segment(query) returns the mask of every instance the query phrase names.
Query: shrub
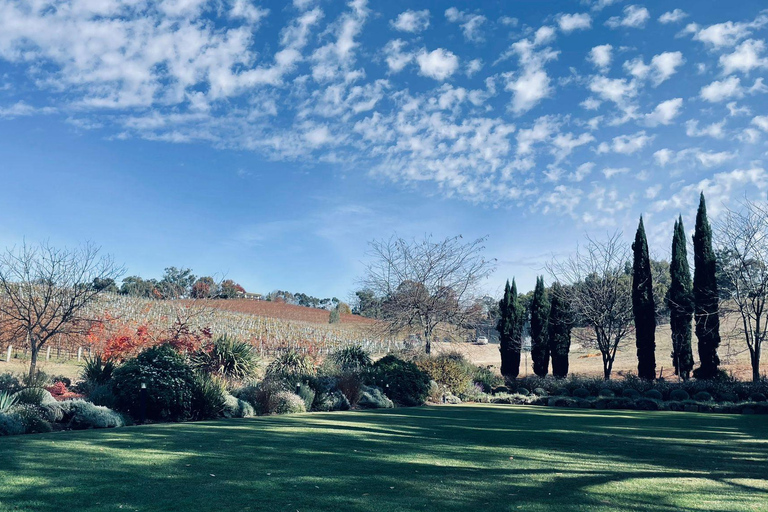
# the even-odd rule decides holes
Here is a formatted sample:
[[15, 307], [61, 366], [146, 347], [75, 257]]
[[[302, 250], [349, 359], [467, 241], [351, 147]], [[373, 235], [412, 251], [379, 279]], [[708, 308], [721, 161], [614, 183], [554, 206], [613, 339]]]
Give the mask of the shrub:
[[497, 395], [495, 394], [505, 393], [509, 393], [509, 388], [503, 385], [501, 385], [492, 389], [492, 394]]
[[548, 395], [547, 391], [544, 388], [538, 387], [534, 389], [533, 390], [533, 394], [539, 396], [543, 397], [548, 396]]
[[377, 408], [394, 408], [394, 403], [383, 393], [382, 389], [375, 386], [363, 386], [362, 388], [360, 400], [358, 402], [358, 406], [362, 408], [376, 409]]
[[315, 403], [315, 409], [319, 411], [333, 411], [348, 410], [350, 407], [350, 403], [346, 396], [339, 390], [321, 394]]
[[0, 413], [5, 413], [15, 404], [17, 400], [16, 396], [6, 391], [2, 391], [4, 392], [0, 392]]
[[266, 373], [266, 378], [281, 379], [311, 375], [314, 373], [314, 367], [312, 362], [309, 357], [294, 350], [290, 349], [282, 353], [267, 366]]
[[371, 366], [372, 362], [371, 358], [368, 352], [363, 349], [359, 344], [345, 347], [331, 355], [331, 359], [338, 367], [341, 372], [359, 372]]
[[343, 393], [351, 405], [356, 405], [360, 398], [362, 383], [362, 379], [360, 375], [352, 372], [348, 372], [339, 376], [336, 382], [337, 389]]
[[757, 392], [758, 393], [753, 393], [749, 396], [749, 400], [755, 402], [764, 402], [767, 400], [765, 394]]
[[602, 398], [615, 398], [615, 393], [610, 389], [604, 388], [599, 391], [598, 396]]
[[191, 411], [191, 417], [197, 420], [214, 419], [220, 417], [223, 413], [225, 406], [225, 401], [226, 389], [222, 381], [205, 373], [200, 373], [195, 376], [192, 392]]
[[713, 396], [709, 393], [705, 391], [700, 391], [693, 396], [694, 400], [699, 401], [711, 401]]
[[559, 388], [554, 389], [552, 394], [555, 396], [569, 396], [570, 394], [567, 388], [563, 387], [559, 387]]
[[65, 376], [61, 375], [56, 375], [51, 378], [54, 385], [59, 382], [64, 384], [67, 388], [71, 387], [72, 384], [71, 379]]
[[639, 398], [642, 396], [640, 392], [635, 389], [631, 388], [625, 388], [622, 392], [622, 396], [626, 398], [635, 399]]
[[663, 396], [661, 392], [655, 389], [650, 389], [644, 393], [644, 397], [652, 399], [657, 400], [663, 400]]
[[590, 392], [586, 388], [580, 387], [575, 389], [572, 393], [574, 397], [580, 398], [582, 399], [587, 398], [590, 396]]
[[96, 405], [103, 406], [112, 409], [116, 409], [116, 398], [111, 384], [105, 384], [94, 387], [88, 395], [88, 401]]
[[116, 366], [114, 361], [109, 358], [104, 358], [99, 354], [92, 358], [86, 357], [80, 376], [83, 381], [89, 386], [93, 387], [106, 384], [111, 379]]
[[275, 414], [290, 414], [306, 412], [306, 408], [303, 400], [296, 394], [286, 391], [280, 391], [272, 395], [269, 406], [269, 412]]
[[140, 396], [141, 384], [145, 383], [147, 387], [146, 417], [151, 420], [162, 421], [182, 421], [190, 418], [192, 411], [192, 400], [195, 383], [194, 373], [179, 353], [167, 343], [146, 349], [135, 358], [126, 362], [113, 372], [113, 388], [118, 409], [137, 417], [140, 411]]
[[436, 357], [429, 357], [421, 359], [416, 363], [419, 368], [440, 385], [446, 386], [452, 393], [461, 393], [468, 390], [473, 381], [473, 377], [475, 373], [475, 368], [460, 354], [454, 353], [440, 355]]
[[9, 373], [0, 374], [0, 392], [6, 392], [9, 394], [13, 394], [17, 392], [23, 388], [23, 384], [19, 380], [18, 378], [13, 375]]
[[497, 375], [490, 369], [486, 367], [476, 366], [473, 372], [473, 381], [481, 386], [484, 393], [490, 393], [493, 388], [504, 384], [504, 380], [501, 376]]
[[247, 386], [231, 392], [234, 396], [251, 404], [255, 410], [257, 414], [263, 415], [272, 413], [275, 401], [275, 394], [282, 392], [288, 392], [288, 385], [283, 381], [272, 379], [266, 379], [256, 384]]
[[224, 397], [225, 402], [223, 411], [222, 413], [225, 418], [240, 418], [251, 417], [255, 415], [255, 410], [249, 403], [241, 399], [239, 399], [230, 394], [226, 394]]
[[24, 432], [28, 434], [31, 433], [42, 433], [51, 432], [52, 428], [50, 424], [46, 419], [46, 413], [41, 407], [27, 403], [20, 403], [12, 408], [11, 412], [19, 418], [24, 427]]
[[739, 400], [739, 396], [737, 393], [731, 392], [720, 392], [717, 396], [718, 400], [722, 402], [736, 402]]
[[25, 388], [19, 391], [14, 395], [15, 399], [18, 404], [39, 405], [42, 403], [47, 392], [45, 389], [37, 387], [28, 387], [30, 388]]
[[25, 428], [23, 423], [17, 414], [10, 412], [0, 412], [0, 436], [15, 435], [25, 434]]
[[520, 387], [522, 388], [518, 388], [515, 393], [524, 396], [529, 396], [531, 393], [528, 389], [524, 388]]
[[297, 388], [297, 394], [303, 401], [305, 405], [305, 410], [310, 411], [316, 395], [316, 392], [306, 383], [301, 383]]
[[367, 376], [367, 381], [376, 386], [380, 386], [391, 400], [403, 406], [414, 406], [421, 405], [425, 402], [429, 389], [429, 376], [418, 368], [414, 363], [402, 360], [392, 355], [388, 355], [376, 362]]
[[660, 408], [659, 402], [650, 398], [639, 398], [634, 401], [635, 409], [640, 410], [652, 411], [659, 410]]
[[669, 399], [675, 401], [680, 401], [689, 400], [690, 398], [689, 394], [685, 390], [681, 389], [673, 389], [669, 395]]
[[122, 415], [106, 407], [95, 405], [87, 401], [79, 399], [60, 402], [64, 411], [64, 419], [67, 423], [68, 428], [78, 430], [96, 428], [106, 428], [121, 427], [126, 424], [125, 420]]
[[254, 375], [258, 366], [258, 360], [250, 344], [240, 341], [225, 335], [217, 338], [213, 342], [203, 346], [191, 356], [192, 366], [200, 371], [223, 377], [231, 381], [239, 381], [244, 380]]

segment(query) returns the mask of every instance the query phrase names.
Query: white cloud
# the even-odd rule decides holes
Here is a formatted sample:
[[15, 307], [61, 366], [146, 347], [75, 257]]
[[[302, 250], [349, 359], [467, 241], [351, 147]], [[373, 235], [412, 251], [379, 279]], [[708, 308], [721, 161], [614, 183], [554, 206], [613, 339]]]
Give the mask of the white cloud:
[[768, 132], [768, 116], [755, 116], [750, 123], [756, 126], [760, 129], [766, 132]]
[[613, 4], [621, 2], [623, 0], [595, 0], [592, 4], [592, 10], [596, 11], [600, 11], [606, 7], [613, 5]]
[[754, 30], [759, 29], [768, 24], [768, 14], [761, 12], [752, 22], [737, 22], [729, 21], [712, 25], [702, 28], [698, 25], [694, 23], [690, 24], [684, 29], [683, 33], [693, 33], [693, 39], [702, 42], [711, 48], [718, 49], [724, 47], [736, 45], [739, 41], [748, 37]]
[[709, 168], [719, 166], [726, 162], [735, 158], [737, 154], [725, 151], [717, 152], [709, 152], [699, 151], [695, 153], [695, 158], [704, 166]]
[[7, 107], [0, 106], [0, 119], [12, 119], [18, 117], [46, 114], [52, 114], [56, 112], [56, 108], [50, 107], [36, 108], [22, 101], [16, 103]]
[[602, 171], [606, 178], [606, 179], [610, 179], [617, 175], [625, 174], [630, 172], [629, 168], [623, 167], [625, 168], [606, 168]]
[[648, 135], [644, 130], [631, 135], [625, 135], [614, 137], [611, 144], [604, 142], [600, 144], [597, 151], [599, 154], [611, 152], [628, 155], [634, 154], [642, 149], [655, 139], [655, 135]]
[[229, 16], [236, 19], [240, 18], [245, 20], [252, 25], [258, 25], [264, 17], [265, 18], [269, 13], [269, 9], [262, 8], [254, 5], [250, 0], [235, 0], [229, 12]]
[[667, 148], [665, 148], [655, 152], [653, 156], [656, 160], [659, 166], [663, 167], [673, 160], [675, 156], [675, 152]]
[[555, 164], [559, 163], [571, 154], [575, 148], [582, 146], [594, 141], [594, 136], [588, 133], [583, 133], [576, 138], [572, 133], [559, 133], [553, 138], [552, 142], [553, 148], [551, 152], [555, 157]]
[[666, 12], [659, 17], [658, 21], [663, 24], [674, 23], [680, 21], [688, 16], [688, 14], [678, 8], [671, 11]]
[[636, 5], [629, 5], [624, 8], [624, 13], [623, 17], [615, 16], [608, 19], [605, 24], [612, 29], [623, 27], [634, 28], [643, 28], [650, 17], [649, 11], [644, 7]]
[[396, 30], [405, 32], [414, 33], [420, 32], [427, 29], [430, 23], [430, 13], [427, 9], [418, 11], [407, 10], [399, 14], [398, 17], [390, 22], [391, 26]]
[[414, 58], [414, 54], [410, 52], [404, 52], [403, 49], [408, 45], [405, 41], [398, 39], [388, 41], [383, 50], [388, 67], [390, 72], [394, 73], [398, 73], [404, 69]]
[[645, 189], [645, 197], [648, 199], [652, 199], [656, 198], [662, 189], [663, 188], [661, 184], [656, 184], [658, 185], [651, 186]]
[[725, 125], [725, 120], [707, 125], [700, 129], [698, 126], [699, 122], [696, 120], [690, 120], [686, 122], [686, 135], [690, 137], [702, 137], [706, 136], [718, 139], [724, 138], [725, 134], [723, 129]]
[[480, 71], [483, 67], [483, 63], [482, 59], [474, 59], [468, 62], [466, 66], [466, 74], [469, 78], [473, 76]]
[[608, 44], [596, 46], [590, 50], [587, 58], [595, 67], [605, 71], [609, 68], [612, 61], [612, 45]]
[[450, 22], [460, 24], [465, 40], [472, 42], [480, 42], [485, 39], [480, 31], [482, 26], [486, 23], [487, 19], [484, 15], [474, 14], [458, 10], [457, 8], [451, 7], [445, 11], [446, 19]]
[[457, 69], [459, 65], [459, 59], [455, 54], [448, 50], [441, 48], [429, 52], [422, 50], [416, 57], [416, 59], [422, 75], [437, 80], [442, 81], [450, 78]]
[[768, 59], [761, 56], [765, 48], [765, 44], [763, 40], [748, 39], [735, 48], [734, 52], [730, 54], [721, 55], [719, 59], [719, 63], [722, 68], [725, 75], [728, 75], [734, 72], [748, 73], [754, 69], [768, 67]]
[[533, 127], [519, 130], [517, 136], [517, 155], [525, 155], [529, 154], [533, 151], [533, 147], [536, 143], [543, 142], [549, 139], [554, 132], [559, 128], [553, 119], [547, 116], [543, 116], [535, 120]]
[[517, 55], [522, 69], [516, 73], [507, 73], [503, 75], [507, 80], [505, 89], [513, 93], [512, 106], [513, 112], [520, 114], [528, 111], [537, 105], [543, 99], [549, 97], [552, 93], [551, 81], [544, 67], [545, 63], [558, 57], [558, 53], [547, 47], [540, 50], [539, 45], [546, 41], [550, 40], [552, 31], [547, 30], [542, 36], [542, 30], [552, 28], [548, 27], [541, 27], [536, 33], [533, 42], [526, 38], [511, 45], [510, 53]]
[[683, 98], [675, 98], [673, 99], [664, 101], [657, 105], [653, 112], [650, 113], [645, 116], [646, 122], [649, 126], [668, 125], [678, 116], [683, 103]]
[[595, 166], [594, 162], [587, 162], [578, 166], [576, 170], [568, 175], [567, 180], [574, 182], [580, 182], [584, 180], [588, 175], [590, 175]]
[[714, 81], [708, 85], [701, 88], [700, 93], [700, 97], [705, 100], [713, 103], [723, 101], [732, 98], [739, 98], [744, 95], [739, 78], [732, 76], [720, 81]]
[[583, 30], [590, 29], [592, 25], [592, 17], [587, 13], [577, 13], [573, 14], [560, 14], [557, 19], [558, 25], [561, 31], [568, 33], [578, 30]]
[[624, 69], [633, 76], [639, 79], [644, 79], [649, 76], [653, 86], [656, 87], [671, 77], [677, 72], [677, 68], [681, 66], [685, 61], [681, 52], [678, 51], [674, 52], [664, 52], [653, 57], [650, 64], [646, 65], [641, 56], [630, 61], [624, 62]]

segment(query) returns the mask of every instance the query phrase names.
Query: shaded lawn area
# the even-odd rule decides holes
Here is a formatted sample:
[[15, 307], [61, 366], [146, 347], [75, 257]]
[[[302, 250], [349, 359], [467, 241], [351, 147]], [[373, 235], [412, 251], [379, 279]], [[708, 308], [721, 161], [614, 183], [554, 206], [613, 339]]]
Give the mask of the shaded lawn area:
[[521, 510], [594, 511], [623, 510], [652, 511], [694, 511], [768, 510], [768, 417], [631, 411], [604, 411], [517, 406], [461, 405], [344, 413], [319, 413], [194, 423], [169, 424], [94, 431], [69, 432], [0, 438], [0, 510], [42, 511], [162, 510], [277, 511], [409, 511]]

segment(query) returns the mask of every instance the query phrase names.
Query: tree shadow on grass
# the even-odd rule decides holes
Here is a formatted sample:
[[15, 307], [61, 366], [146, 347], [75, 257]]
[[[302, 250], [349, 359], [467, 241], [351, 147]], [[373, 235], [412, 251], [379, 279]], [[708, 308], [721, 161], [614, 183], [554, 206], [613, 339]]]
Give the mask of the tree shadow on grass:
[[336, 511], [467, 510], [630, 510], [658, 512], [676, 510], [756, 510], [768, 503], [768, 489], [759, 481], [768, 474], [768, 429], [763, 418], [502, 406], [444, 406], [381, 411], [316, 414], [137, 427], [103, 431], [75, 432], [0, 439], [0, 510], [233, 510], [332, 510]]

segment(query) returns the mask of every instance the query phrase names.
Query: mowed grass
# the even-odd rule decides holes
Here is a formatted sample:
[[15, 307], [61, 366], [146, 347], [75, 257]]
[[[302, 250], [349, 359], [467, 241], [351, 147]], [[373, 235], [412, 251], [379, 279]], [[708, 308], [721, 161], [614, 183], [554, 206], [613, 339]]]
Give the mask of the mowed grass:
[[71, 432], [0, 438], [0, 510], [57, 511], [161, 510], [166, 511], [314, 511], [494, 511], [498, 510], [555, 511], [705, 511], [768, 510], [768, 417], [627, 411], [603, 411], [512, 406], [461, 405], [344, 413], [307, 414], [209, 422], [155, 425], [108, 430]]

